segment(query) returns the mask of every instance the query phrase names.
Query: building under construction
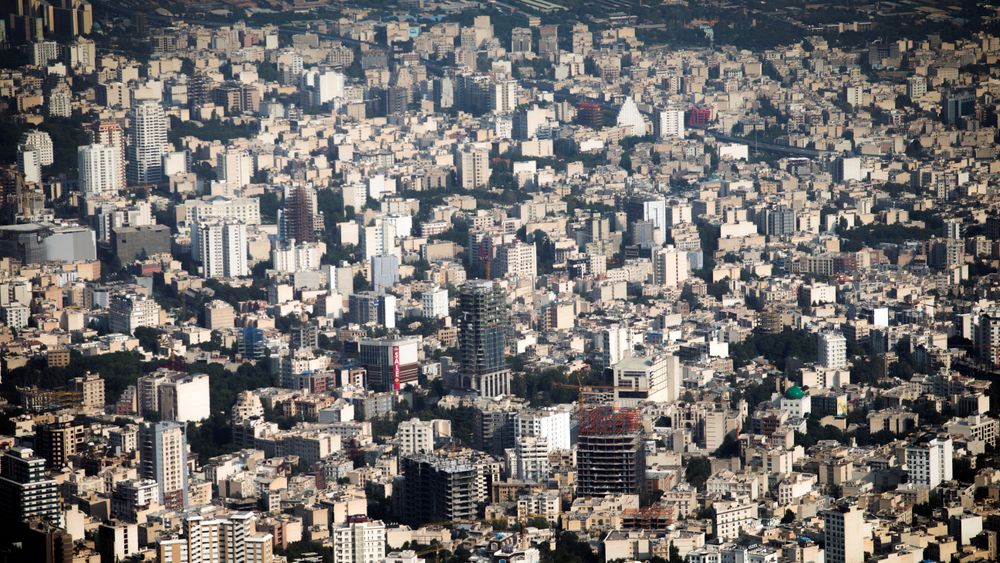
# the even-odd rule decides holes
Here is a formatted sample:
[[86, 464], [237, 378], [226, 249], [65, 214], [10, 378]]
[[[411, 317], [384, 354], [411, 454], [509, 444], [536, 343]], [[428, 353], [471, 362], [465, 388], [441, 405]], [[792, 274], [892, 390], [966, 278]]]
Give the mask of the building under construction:
[[279, 235], [282, 241], [294, 240], [300, 244], [313, 242], [317, 240], [316, 234], [322, 223], [322, 217], [317, 214], [316, 192], [310, 187], [304, 186], [285, 187], [284, 198], [284, 207], [279, 213]]
[[603, 406], [581, 409], [579, 416], [579, 431], [577, 449], [578, 480], [577, 489], [578, 496], [601, 496], [609, 494], [638, 494], [641, 500], [645, 500], [645, 458], [642, 440], [641, 416], [638, 409]]
[[432, 522], [471, 522], [477, 519], [479, 503], [486, 502], [493, 483], [499, 480], [499, 463], [478, 452], [467, 451], [455, 453], [447, 457], [431, 454], [420, 454], [402, 457], [400, 461], [400, 475], [396, 482], [397, 490], [393, 495], [395, 507], [403, 522], [416, 526]]

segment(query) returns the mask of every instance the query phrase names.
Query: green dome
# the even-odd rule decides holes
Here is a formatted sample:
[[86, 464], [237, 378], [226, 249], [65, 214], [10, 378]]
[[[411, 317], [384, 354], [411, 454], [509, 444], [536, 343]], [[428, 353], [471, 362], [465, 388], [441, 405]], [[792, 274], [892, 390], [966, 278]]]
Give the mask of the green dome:
[[798, 386], [792, 386], [785, 391], [784, 397], [788, 399], [795, 400], [801, 399], [805, 396], [805, 392]]

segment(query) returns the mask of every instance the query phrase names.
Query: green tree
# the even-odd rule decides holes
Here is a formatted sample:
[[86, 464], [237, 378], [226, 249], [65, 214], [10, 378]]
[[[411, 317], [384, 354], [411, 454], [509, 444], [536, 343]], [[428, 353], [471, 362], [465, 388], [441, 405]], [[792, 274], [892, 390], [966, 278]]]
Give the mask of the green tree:
[[694, 487], [700, 489], [711, 475], [712, 471], [710, 459], [703, 457], [693, 457], [688, 460], [685, 469], [685, 480]]

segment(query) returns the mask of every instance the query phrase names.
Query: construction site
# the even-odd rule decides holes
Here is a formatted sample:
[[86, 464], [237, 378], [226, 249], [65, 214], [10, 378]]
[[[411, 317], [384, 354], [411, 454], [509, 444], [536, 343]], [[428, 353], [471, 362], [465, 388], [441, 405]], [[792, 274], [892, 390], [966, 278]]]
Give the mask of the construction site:
[[601, 496], [609, 494], [638, 494], [642, 502], [645, 498], [645, 482], [644, 478], [645, 460], [642, 438], [641, 412], [634, 408], [617, 408], [609, 406], [581, 408], [579, 415], [579, 425], [577, 461], [578, 465], [577, 496]]

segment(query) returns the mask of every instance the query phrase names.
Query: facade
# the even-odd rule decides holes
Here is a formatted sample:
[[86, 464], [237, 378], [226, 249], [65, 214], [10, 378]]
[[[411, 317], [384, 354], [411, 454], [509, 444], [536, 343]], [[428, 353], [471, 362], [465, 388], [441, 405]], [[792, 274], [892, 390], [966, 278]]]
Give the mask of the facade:
[[825, 561], [829, 563], [863, 563], [865, 559], [863, 535], [864, 519], [862, 510], [856, 506], [842, 504], [832, 509], [821, 512], [824, 525]]
[[683, 139], [685, 136], [685, 126], [684, 111], [679, 109], [665, 109], [659, 111], [657, 115], [656, 128], [655, 134], [660, 140], [671, 138]]
[[847, 342], [845, 337], [840, 332], [826, 332], [819, 335], [818, 340], [818, 359], [821, 366], [831, 369], [842, 369], [847, 367]]
[[350, 322], [361, 325], [372, 324], [390, 329], [395, 328], [396, 324], [396, 298], [392, 295], [379, 295], [372, 292], [361, 292], [349, 295], [348, 302], [349, 309], [348, 318]]
[[459, 297], [459, 314], [460, 388], [473, 390], [483, 397], [493, 397], [510, 393], [510, 372], [506, 367], [505, 356], [509, 323], [505, 291], [498, 283], [484, 280], [470, 280], [463, 285]]
[[146, 295], [133, 293], [117, 294], [112, 297], [110, 305], [109, 321], [111, 332], [134, 334], [135, 329], [142, 326], [151, 327], [158, 327], [160, 322], [160, 306], [154, 299]]
[[35, 436], [34, 444], [38, 455], [46, 459], [46, 468], [59, 469], [70, 465], [70, 458], [77, 453], [79, 446], [83, 443], [85, 428], [82, 424], [74, 423], [73, 418], [68, 416], [62, 416], [51, 422], [38, 425]]
[[623, 494], [645, 496], [645, 452], [641, 438], [642, 432], [639, 412], [634, 409], [615, 409], [611, 407], [597, 407], [584, 410], [580, 413], [580, 423], [577, 447], [577, 496], [602, 496], [612, 494]]
[[396, 437], [398, 441], [399, 454], [404, 456], [418, 454], [430, 453], [434, 451], [434, 421], [424, 421], [414, 418], [408, 421], [404, 421], [399, 424]]
[[9, 526], [33, 517], [41, 517], [58, 526], [62, 524], [62, 510], [59, 489], [57, 483], [46, 475], [46, 459], [34, 455], [30, 448], [15, 447], [5, 451], [0, 459], [0, 502], [4, 507], [1, 519]]
[[680, 383], [681, 376], [678, 358], [668, 353], [654, 356], [625, 358], [613, 366], [613, 377], [615, 398], [618, 403], [627, 406], [636, 406], [641, 401], [664, 402], [670, 403], [680, 398]]
[[85, 129], [91, 144], [98, 144], [113, 147], [118, 156], [114, 159], [118, 166], [117, 178], [118, 184], [116, 191], [122, 189], [126, 186], [126, 143], [124, 131], [118, 121], [108, 120], [99, 120], [92, 123]]
[[115, 228], [112, 233], [112, 247], [115, 255], [121, 263], [126, 264], [142, 257], [149, 257], [161, 254], [169, 254], [171, 250], [171, 237], [170, 228], [164, 225], [142, 225], [140, 226]]
[[653, 255], [654, 284], [668, 288], [676, 288], [689, 278], [689, 260], [686, 252], [677, 250], [672, 246], [654, 250]]
[[130, 116], [130, 130], [129, 159], [127, 169], [127, 177], [129, 184], [135, 185], [156, 184], [164, 181], [162, 158], [168, 148], [167, 129], [167, 120], [162, 106], [156, 101], [144, 101], [133, 107]]
[[194, 258], [202, 263], [203, 277], [217, 279], [249, 276], [248, 259], [248, 242], [245, 224], [217, 219], [204, 219], [195, 223], [192, 229], [192, 253]]
[[496, 255], [492, 269], [493, 276], [499, 278], [509, 276], [533, 280], [537, 275], [537, 254], [535, 245], [526, 243], [514, 243], [501, 245], [496, 248]]
[[541, 410], [523, 410], [517, 413], [514, 418], [514, 429], [515, 443], [519, 443], [524, 439], [529, 437], [544, 438], [546, 442], [546, 453], [558, 450], [569, 450], [571, 446], [571, 423], [569, 410], [543, 409]]
[[908, 444], [905, 449], [905, 458], [907, 474], [910, 482], [919, 485], [924, 485], [933, 489], [945, 481], [950, 481], [953, 477], [953, 466], [952, 462], [954, 452], [952, 438], [947, 434], [926, 433]]
[[159, 414], [163, 420], [174, 421], [185, 423], [202, 421], [210, 417], [210, 398], [209, 377], [205, 374], [194, 374], [172, 379], [163, 383], [158, 387], [159, 401]]
[[124, 187], [124, 180], [118, 176], [121, 170], [121, 166], [118, 160], [120, 156], [117, 148], [111, 145], [94, 144], [78, 147], [78, 169], [80, 188], [84, 193], [90, 195], [115, 194]]
[[425, 317], [437, 319], [446, 318], [449, 314], [449, 297], [447, 288], [436, 286], [423, 292], [421, 297], [422, 311]]
[[179, 221], [178, 228], [187, 229], [205, 218], [217, 218], [245, 224], [251, 226], [261, 224], [259, 198], [240, 198], [220, 196], [216, 196], [203, 199], [189, 200], [184, 203], [183, 221]]
[[330, 533], [333, 552], [332, 559], [333, 563], [381, 563], [385, 557], [386, 535], [385, 525], [379, 521], [366, 521], [368, 522], [349, 523], [334, 527]]
[[489, 161], [489, 153], [487, 150], [474, 147], [466, 147], [459, 150], [456, 156], [456, 161], [458, 172], [460, 186], [465, 189], [477, 189], [487, 186], [491, 175], [491, 171]]
[[184, 537], [159, 541], [157, 549], [157, 560], [161, 563], [214, 563], [233, 561], [243, 563], [271, 563], [273, 559], [273, 536], [269, 534], [256, 534], [253, 513], [245, 512], [238, 512], [221, 519], [207, 519], [201, 516], [188, 516], [184, 522]]
[[417, 382], [419, 374], [419, 367], [418, 363], [420, 344], [420, 337], [406, 337], [402, 338], [365, 339], [360, 342], [360, 361], [367, 371], [367, 383], [370, 388], [380, 391], [397, 391], [403, 386]]
[[177, 422], [147, 422], [140, 427], [139, 440], [140, 463], [139, 472], [142, 478], [156, 481], [159, 491], [159, 497], [166, 508], [173, 510], [181, 510], [188, 505], [188, 486], [187, 447], [185, 426]]

